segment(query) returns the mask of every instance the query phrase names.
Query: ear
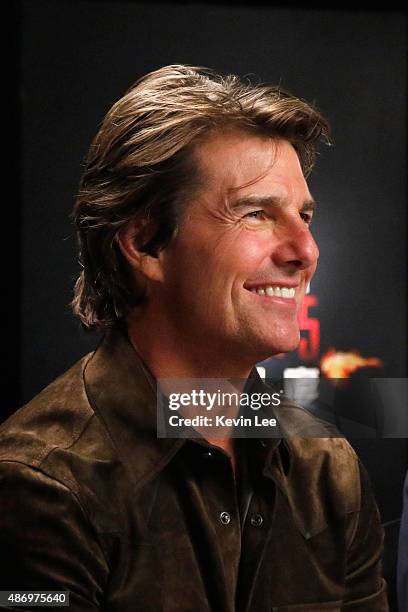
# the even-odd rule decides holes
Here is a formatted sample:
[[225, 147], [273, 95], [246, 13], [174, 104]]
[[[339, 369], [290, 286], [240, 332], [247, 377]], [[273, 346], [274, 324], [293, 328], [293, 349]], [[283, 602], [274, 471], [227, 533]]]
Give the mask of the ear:
[[148, 236], [147, 220], [133, 220], [126, 224], [116, 235], [116, 239], [122, 253], [135, 273], [142, 274], [147, 279], [158, 282], [163, 281], [163, 272], [160, 257], [141, 250], [142, 245], [146, 243]]

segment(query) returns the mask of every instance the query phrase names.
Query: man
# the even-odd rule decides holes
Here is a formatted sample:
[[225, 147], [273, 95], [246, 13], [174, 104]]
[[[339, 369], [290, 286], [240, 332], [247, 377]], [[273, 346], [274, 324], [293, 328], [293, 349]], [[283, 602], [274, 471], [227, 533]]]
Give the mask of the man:
[[206, 70], [171, 65], [143, 77], [109, 112], [91, 146], [74, 212], [83, 268], [76, 285], [73, 307], [85, 326], [105, 332], [99, 347], [17, 412], [2, 428], [1, 475], [4, 490], [2, 531], [11, 569], [5, 589], [69, 591], [72, 610], [180, 611], [359, 610], [388, 610], [380, 566], [382, 535], [377, 509], [364, 473], [348, 443], [304, 411], [284, 400], [276, 413], [282, 436], [236, 439], [231, 428], [226, 436], [156, 437], [156, 380], [240, 379], [265, 389], [253, 369], [256, 363], [272, 355], [295, 349], [299, 340], [297, 314], [307, 286], [316, 269], [318, 250], [309, 229], [315, 205], [305, 179], [313, 165], [316, 144], [328, 138], [328, 124], [314, 108], [278, 88], [243, 83], [236, 77], [222, 78]]

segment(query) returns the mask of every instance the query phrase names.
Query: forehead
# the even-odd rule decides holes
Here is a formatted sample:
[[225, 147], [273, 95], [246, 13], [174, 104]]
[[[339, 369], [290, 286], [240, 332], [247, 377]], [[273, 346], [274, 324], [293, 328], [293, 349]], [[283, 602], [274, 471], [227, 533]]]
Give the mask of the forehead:
[[241, 196], [253, 193], [260, 195], [273, 195], [282, 199], [297, 196], [306, 199], [311, 197], [302, 172], [298, 156], [293, 146], [287, 141], [240, 132], [227, 132], [214, 135], [197, 146], [195, 150], [195, 156], [198, 162], [203, 188], [210, 190], [215, 194], [232, 196], [236, 193]]

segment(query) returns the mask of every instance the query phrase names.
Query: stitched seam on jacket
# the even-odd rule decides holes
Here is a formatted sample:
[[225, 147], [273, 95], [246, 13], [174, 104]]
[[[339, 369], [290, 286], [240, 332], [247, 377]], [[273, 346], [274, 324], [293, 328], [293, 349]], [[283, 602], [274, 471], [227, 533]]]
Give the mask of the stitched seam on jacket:
[[89, 405], [92, 408], [94, 416], [96, 417], [103, 428], [108, 437], [112, 444], [116, 452], [127, 472], [129, 472], [126, 464], [123, 460], [122, 455], [103, 417], [100, 413], [98, 409], [97, 405], [87, 384], [85, 378], [85, 372], [88, 365], [92, 359], [96, 352], [96, 350], [90, 357], [90, 358], [84, 365], [82, 372], [82, 381], [84, 389], [85, 394]]
[[82, 430], [78, 433], [77, 437], [73, 439], [71, 443], [67, 446], [57, 445], [53, 445], [49, 450], [43, 457], [39, 463], [37, 467], [41, 468], [42, 466], [47, 460], [52, 453], [57, 449], [68, 450], [80, 439], [85, 432], [89, 425], [91, 421], [96, 415], [92, 414], [91, 415], [84, 424]]
[[350, 514], [354, 514], [354, 524], [350, 528], [350, 533], [348, 537], [346, 549], [348, 553], [354, 541], [357, 531], [359, 522], [361, 507], [361, 476], [358, 459], [357, 455], [350, 445], [347, 449], [350, 456], [353, 461], [353, 465], [355, 474], [355, 483], [358, 503], [357, 505], [359, 510], [351, 511]]
[[128, 473], [130, 479], [136, 488], [141, 487], [155, 477], [170, 461], [173, 457], [184, 444], [186, 439], [181, 439], [177, 440], [168, 452], [153, 466], [149, 472], [136, 481], [128, 467], [127, 463], [124, 459], [121, 452], [114, 439], [103, 417], [99, 412], [98, 407], [86, 382], [85, 377], [85, 370], [93, 355], [90, 358], [84, 365], [82, 373], [82, 378], [85, 392], [88, 402], [94, 413], [103, 427], [116, 451], [118, 456], [120, 459], [122, 464]]
[[[75, 494], [78, 498], [81, 498], [81, 483], [76, 480], [73, 481], [62, 474], [56, 473], [57, 474], [51, 473], [51, 469], [47, 472], [45, 463], [54, 451], [61, 449], [66, 450], [70, 449], [81, 437], [85, 432], [92, 420], [97, 418], [97, 414], [92, 414], [85, 424], [82, 430], [77, 437], [68, 447], [54, 446], [47, 454], [41, 462], [38, 467], [42, 472], [57, 481], [59, 481], [66, 486], [76, 492]], [[93, 527], [96, 533], [115, 534], [122, 534], [123, 530], [106, 530]], [[89, 521], [91, 522], [90, 518], [91, 512], [89, 511], [89, 507], [85, 500], [82, 497], [82, 506], [86, 511]], [[95, 491], [93, 492], [96, 496]], [[103, 543], [101, 543], [102, 547]]]

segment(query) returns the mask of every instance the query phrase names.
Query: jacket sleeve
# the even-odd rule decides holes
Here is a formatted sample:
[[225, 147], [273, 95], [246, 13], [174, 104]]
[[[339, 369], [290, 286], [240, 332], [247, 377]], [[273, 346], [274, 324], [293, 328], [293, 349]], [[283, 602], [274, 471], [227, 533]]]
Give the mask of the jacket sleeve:
[[347, 556], [346, 579], [346, 594], [343, 601], [342, 611], [359, 612], [389, 612], [385, 581], [382, 577], [381, 557], [383, 549], [383, 533], [378, 508], [371, 490], [371, 486], [365, 469], [360, 462], [361, 504], [350, 543]]
[[[76, 495], [65, 485], [36, 468], [14, 461], [1, 461], [0, 466], [0, 538], [5, 570], [1, 574], [1, 590], [50, 591], [69, 591], [70, 601], [70, 610], [85, 612], [99, 610], [109, 574], [108, 565], [98, 541], [98, 537]], [[25, 606], [20, 609], [38, 609]]]

